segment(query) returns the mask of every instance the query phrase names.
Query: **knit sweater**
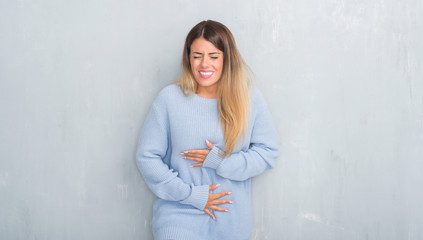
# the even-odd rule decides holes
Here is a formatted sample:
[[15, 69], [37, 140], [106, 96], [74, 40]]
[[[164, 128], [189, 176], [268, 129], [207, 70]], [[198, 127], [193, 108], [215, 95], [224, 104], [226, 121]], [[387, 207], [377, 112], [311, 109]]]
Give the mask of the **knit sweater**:
[[[239, 240], [248, 239], [252, 230], [251, 178], [273, 167], [279, 154], [277, 134], [262, 94], [254, 87], [251, 91], [251, 105], [249, 122], [244, 139], [239, 141], [236, 149], [228, 157], [222, 157], [220, 153], [224, 147], [224, 138], [217, 107], [217, 100], [204, 98], [194, 94], [185, 97], [178, 85], [173, 84], [164, 88], [155, 100], [145, 121], [138, 145], [136, 157], [138, 167], [150, 189], [159, 198], [154, 202], [153, 215], [153, 232], [155, 239], [207, 240], [220, 239], [235, 239]], [[211, 211], [216, 217], [216, 221], [203, 211], [208, 200], [209, 193], [218, 193], [223, 191], [229, 191], [233, 193], [220, 199], [231, 199], [233, 204], [223, 204], [217, 206], [227, 208], [229, 212]], [[197, 149], [207, 149], [206, 139], [215, 145], [206, 158], [202, 167], [190, 167], [195, 161], [185, 160], [180, 153], [186, 150]], [[220, 184], [219, 188], [209, 191], [210, 184]]]

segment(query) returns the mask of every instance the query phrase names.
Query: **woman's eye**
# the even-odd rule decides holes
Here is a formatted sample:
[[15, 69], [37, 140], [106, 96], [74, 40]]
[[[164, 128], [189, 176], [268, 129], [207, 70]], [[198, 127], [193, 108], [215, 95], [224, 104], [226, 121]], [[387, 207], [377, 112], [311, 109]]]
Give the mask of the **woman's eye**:
[[199, 59], [201, 57], [197, 56], [193, 56], [194, 59]]
[[213, 59], [218, 59], [218, 57], [210, 57]]

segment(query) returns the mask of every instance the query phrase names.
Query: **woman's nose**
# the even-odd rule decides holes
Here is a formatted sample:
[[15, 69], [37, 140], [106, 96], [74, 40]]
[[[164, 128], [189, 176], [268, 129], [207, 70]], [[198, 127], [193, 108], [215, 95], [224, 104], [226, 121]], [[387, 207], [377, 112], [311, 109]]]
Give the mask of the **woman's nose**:
[[203, 57], [201, 61], [201, 67], [207, 67], [209, 63], [208, 64], [208, 60], [207, 57]]

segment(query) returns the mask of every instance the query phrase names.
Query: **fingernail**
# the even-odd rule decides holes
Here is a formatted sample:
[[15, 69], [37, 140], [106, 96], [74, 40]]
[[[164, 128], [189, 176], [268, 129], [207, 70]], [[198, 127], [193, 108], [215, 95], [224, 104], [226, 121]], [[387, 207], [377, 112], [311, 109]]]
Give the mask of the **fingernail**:
[[179, 153], [182, 155], [184, 155], [184, 152]]
[[228, 212], [228, 209], [225, 209], [225, 212]]
[[206, 142], [206, 143], [210, 143], [207, 139]]
[[228, 194], [231, 194], [233, 192], [228, 192]]
[[217, 187], [221, 186], [219, 185], [221, 184], [216, 184]]
[[234, 203], [232, 202], [234, 201], [229, 201], [230, 204]]

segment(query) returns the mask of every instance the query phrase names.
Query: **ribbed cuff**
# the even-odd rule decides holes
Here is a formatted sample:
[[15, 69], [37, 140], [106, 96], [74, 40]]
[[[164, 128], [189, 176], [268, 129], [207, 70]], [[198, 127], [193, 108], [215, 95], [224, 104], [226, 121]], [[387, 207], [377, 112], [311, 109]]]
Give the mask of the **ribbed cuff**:
[[201, 210], [204, 210], [208, 200], [209, 190], [209, 185], [205, 185], [197, 186], [191, 184], [191, 193], [188, 198], [187, 198], [179, 203], [190, 205], [191, 205]]
[[207, 168], [217, 169], [217, 168], [221, 163], [221, 162], [225, 159], [221, 157], [221, 151], [218, 147], [214, 146], [208, 154], [206, 158], [203, 163], [203, 167], [209, 167]]

